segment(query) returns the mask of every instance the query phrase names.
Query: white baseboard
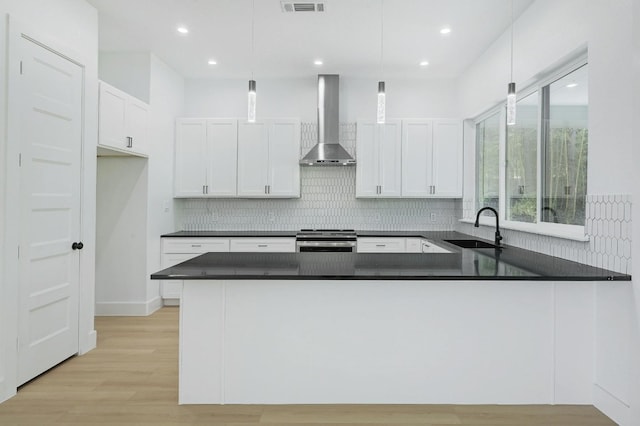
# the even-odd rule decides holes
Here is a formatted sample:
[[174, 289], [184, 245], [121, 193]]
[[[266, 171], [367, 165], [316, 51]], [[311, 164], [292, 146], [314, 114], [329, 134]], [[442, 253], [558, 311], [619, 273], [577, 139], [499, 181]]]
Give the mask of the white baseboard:
[[14, 382], [14, 387], [10, 387], [8, 383], [7, 382], [6, 377], [0, 377], [0, 403], [1, 403], [11, 398], [16, 395], [17, 390]]
[[96, 348], [97, 346], [97, 334], [96, 330], [92, 330], [92, 331], [88, 333], [87, 339], [85, 342], [81, 343], [79, 350], [79, 355], [83, 355]]
[[608, 417], [621, 426], [631, 426], [630, 419], [630, 407], [605, 389], [597, 384], [594, 384], [594, 406]]
[[98, 302], [95, 306], [95, 316], [147, 316], [151, 314], [162, 307], [162, 300], [160, 297], [156, 297], [146, 302]]

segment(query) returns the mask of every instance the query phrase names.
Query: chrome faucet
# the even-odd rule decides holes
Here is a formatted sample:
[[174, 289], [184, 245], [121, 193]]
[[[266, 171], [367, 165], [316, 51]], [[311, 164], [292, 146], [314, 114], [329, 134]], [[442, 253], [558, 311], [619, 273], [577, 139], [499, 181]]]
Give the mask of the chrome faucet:
[[496, 220], [496, 226], [495, 239], [494, 244], [498, 247], [500, 247], [501, 243], [500, 243], [503, 238], [500, 233], [499, 222], [499, 218], [498, 213], [494, 208], [490, 207], [482, 207], [477, 213], [477, 214], [474, 226], [479, 228], [479, 220], [480, 216], [483, 211], [488, 210], [494, 213]]

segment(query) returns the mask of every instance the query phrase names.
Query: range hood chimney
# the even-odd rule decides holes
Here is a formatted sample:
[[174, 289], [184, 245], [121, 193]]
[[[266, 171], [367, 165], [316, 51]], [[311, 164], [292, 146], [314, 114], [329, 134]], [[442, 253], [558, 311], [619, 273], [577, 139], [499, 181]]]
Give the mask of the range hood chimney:
[[338, 143], [339, 135], [339, 75], [331, 74], [322, 74], [318, 76], [318, 142], [300, 161], [300, 165], [320, 166], [354, 165], [357, 161]]

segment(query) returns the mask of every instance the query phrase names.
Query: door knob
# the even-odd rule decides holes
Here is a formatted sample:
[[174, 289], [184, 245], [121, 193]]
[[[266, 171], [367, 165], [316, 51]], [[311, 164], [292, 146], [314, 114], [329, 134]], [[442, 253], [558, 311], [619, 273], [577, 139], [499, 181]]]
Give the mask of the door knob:
[[72, 245], [72, 249], [75, 250], [81, 250], [83, 247], [84, 246], [82, 242], [74, 242]]

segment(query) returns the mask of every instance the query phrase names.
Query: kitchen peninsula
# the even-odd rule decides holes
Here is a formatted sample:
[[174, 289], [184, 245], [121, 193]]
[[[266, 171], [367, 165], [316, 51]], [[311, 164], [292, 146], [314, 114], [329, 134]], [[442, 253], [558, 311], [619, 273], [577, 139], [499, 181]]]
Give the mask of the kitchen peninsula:
[[152, 275], [153, 279], [184, 280], [181, 304], [179, 402], [183, 404], [423, 403], [562, 404], [590, 404], [593, 385], [594, 297], [596, 286], [629, 286], [629, 276], [507, 246], [502, 249], [462, 249], [447, 243], [446, 239], [470, 238], [454, 232], [421, 234], [452, 253], [403, 254], [377, 253], [208, 253]]

